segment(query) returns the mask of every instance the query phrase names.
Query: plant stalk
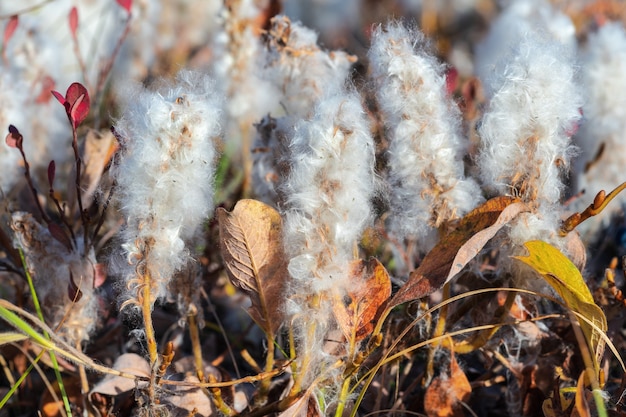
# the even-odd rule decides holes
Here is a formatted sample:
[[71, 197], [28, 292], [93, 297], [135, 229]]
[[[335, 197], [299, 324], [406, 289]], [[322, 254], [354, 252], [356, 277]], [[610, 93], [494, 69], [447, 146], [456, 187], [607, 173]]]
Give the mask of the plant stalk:
[[151, 275], [147, 270], [143, 275], [143, 282], [141, 290], [141, 306], [144, 323], [144, 328], [146, 337], [146, 341], [150, 364], [151, 374], [148, 389], [150, 403], [155, 405], [156, 396], [155, 391], [158, 363], [158, 353], [157, 346], [151, 313], [152, 308], [151, 297]]

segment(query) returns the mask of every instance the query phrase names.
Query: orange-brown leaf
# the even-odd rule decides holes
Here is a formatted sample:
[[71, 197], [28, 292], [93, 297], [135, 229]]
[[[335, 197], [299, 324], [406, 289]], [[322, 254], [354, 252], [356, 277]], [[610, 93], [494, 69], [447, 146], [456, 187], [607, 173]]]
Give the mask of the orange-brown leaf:
[[[441, 288], [448, 279], [459, 250], [477, 233], [495, 224], [502, 213], [508, 206], [520, 200], [510, 197], [500, 196], [489, 200], [465, 216], [460, 222], [458, 227], [447, 235], [426, 255], [418, 268], [411, 273], [407, 282], [403, 285], [390, 302], [389, 308], [396, 306], [405, 302], [415, 300], [426, 296]], [[479, 246], [477, 242], [475, 246], [470, 252], [474, 255], [479, 252], [475, 248]], [[483, 247], [492, 236], [488, 236], [481, 243]], [[469, 255], [464, 258], [465, 263], [469, 262]], [[507, 223], [502, 222], [499, 227]]]
[[[63, 401], [61, 399], [61, 393], [58, 387], [58, 384], [54, 384], [54, 390], [57, 396], [53, 396], [51, 392], [47, 390], [43, 391], [40, 401], [41, 401], [40, 408], [41, 412], [39, 415], [43, 417], [61, 417], [67, 415], [64, 411]], [[71, 404], [76, 404], [82, 402], [82, 397], [80, 389], [80, 383], [77, 376], [75, 377], [69, 377], [64, 380], [65, 392]]]
[[424, 408], [428, 417], [450, 417], [448, 416], [460, 417], [464, 416], [463, 409], [459, 402], [466, 402], [471, 392], [471, 386], [465, 374], [456, 361], [454, 353], [452, 353], [450, 365], [450, 375], [445, 377], [440, 376], [434, 379], [426, 391], [424, 401]]
[[356, 341], [361, 340], [371, 333], [374, 326], [373, 322], [377, 317], [378, 309], [389, 299], [391, 292], [391, 283], [388, 273], [383, 265], [375, 258], [371, 257], [369, 261], [359, 260], [352, 262], [350, 278], [355, 284], [354, 289], [346, 294], [336, 293], [333, 305], [335, 317], [345, 337], [349, 339], [354, 335]]
[[282, 221], [278, 212], [264, 203], [254, 200], [240, 200], [231, 213], [223, 209], [218, 209], [218, 215], [222, 256], [231, 282], [250, 297], [252, 304], [249, 310], [251, 317], [268, 333], [275, 334], [282, 322], [282, 308], [285, 284], [288, 276], [287, 266], [283, 252], [282, 237]]
[[576, 391], [575, 402], [575, 408], [572, 412], [572, 416], [576, 415], [578, 417], [591, 417], [592, 415], [587, 398], [587, 391], [585, 388], [586, 385], [585, 380], [586, 380], [585, 375], [586, 371], [583, 371], [578, 379]]

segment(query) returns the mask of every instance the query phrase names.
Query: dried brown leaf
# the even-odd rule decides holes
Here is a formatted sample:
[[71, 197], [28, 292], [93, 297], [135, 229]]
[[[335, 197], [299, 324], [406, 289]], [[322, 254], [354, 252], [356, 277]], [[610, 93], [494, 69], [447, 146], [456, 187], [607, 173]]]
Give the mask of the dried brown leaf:
[[466, 402], [471, 392], [471, 386], [465, 374], [456, 361], [454, 353], [452, 353], [450, 365], [450, 376], [439, 376], [434, 379], [426, 391], [424, 401], [424, 408], [428, 417], [450, 417], [448, 416], [460, 417], [464, 416], [463, 410], [460, 405], [460, 402]]
[[[119, 376], [113, 375], [108, 375], [95, 385], [90, 394], [90, 396], [95, 393], [110, 396], [114, 396], [136, 389], [137, 387], [142, 388], [148, 384], [144, 381], [138, 382], [134, 380]], [[150, 374], [150, 366], [146, 359], [139, 355], [132, 353], [126, 353], [119, 356], [115, 361], [112, 368], [119, 371], [149, 378]]]
[[[178, 386], [172, 388], [168, 387], [168, 391], [165, 391], [165, 395], [162, 395], [160, 399], [161, 402], [178, 408], [186, 411], [188, 415], [208, 417], [216, 414], [215, 406], [207, 394], [202, 389], [194, 387], [186, 387]], [[184, 378], [184, 382], [195, 383], [200, 382], [196, 376], [189, 375]]]
[[84, 149], [82, 158], [84, 165], [81, 175], [81, 183], [85, 187], [82, 195], [83, 207], [88, 208], [91, 204], [93, 200], [93, 196], [99, 186], [104, 169], [111, 159], [117, 146], [117, 142], [112, 132], [108, 131], [102, 132], [91, 130], [86, 134]]
[[259, 201], [246, 199], [239, 201], [231, 213], [223, 209], [218, 209], [218, 215], [222, 256], [231, 282], [250, 297], [252, 304], [249, 310], [251, 317], [268, 333], [275, 334], [282, 322], [283, 317], [282, 310], [285, 283], [288, 277], [287, 266], [283, 252], [282, 235], [282, 220], [278, 212], [271, 207]]
[[[460, 222], [458, 227], [447, 235], [426, 255], [418, 268], [411, 272], [408, 280], [390, 301], [388, 309], [405, 302], [415, 300], [426, 296], [441, 288], [447, 280], [451, 279], [450, 272], [455, 263], [467, 263], [481, 249], [476, 250], [480, 245], [484, 246], [490, 238], [489, 233], [494, 233], [506, 223], [503, 222], [489, 232], [473, 241], [462, 259], [455, 260], [458, 253], [477, 233], [497, 223], [501, 213], [510, 205], [520, 201], [512, 197], [501, 196], [489, 200], [465, 216]], [[517, 207], [514, 212], [522, 207]]]
[[351, 340], [353, 333], [357, 342], [372, 332], [379, 308], [387, 301], [391, 294], [391, 285], [388, 273], [383, 265], [375, 258], [370, 258], [370, 261], [358, 260], [351, 263], [351, 281], [355, 282], [355, 289], [347, 294], [336, 293], [333, 308], [336, 319], [345, 337]]
[[277, 416], [280, 417], [322, 417], [323, 415], [319, 407], [316, 397], [312, 394], [312, 390], [309, 390], [296, 401], [288, 408]]
[[503, 226], [507, 224], [521, 213], [530, 210], [528, 206], [520, 201], [509, 205], [500, 213], [495, 223], [488, 227], [475, 233], [471, 238], [464, 243], [457, 253], [453, 261], [449, 272], [444, 284], [451, 280], [457, 274], [473, 259], [474, 259], [487, 243]]

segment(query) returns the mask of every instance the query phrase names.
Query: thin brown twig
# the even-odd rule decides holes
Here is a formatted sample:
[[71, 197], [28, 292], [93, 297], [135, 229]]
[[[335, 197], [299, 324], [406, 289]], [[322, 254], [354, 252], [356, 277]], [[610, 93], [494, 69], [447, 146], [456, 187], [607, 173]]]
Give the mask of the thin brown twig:
[[607, 195], [603, 189], [596, 196], [593, 201], [583, 212], [575, 213], [562, 222], [560, 229], [561, 236], [565, 236], [580, 224], [589, 218], [601, 213], [612, 200], [622, 191], [626, 188], [626, 183], [625, 181]]

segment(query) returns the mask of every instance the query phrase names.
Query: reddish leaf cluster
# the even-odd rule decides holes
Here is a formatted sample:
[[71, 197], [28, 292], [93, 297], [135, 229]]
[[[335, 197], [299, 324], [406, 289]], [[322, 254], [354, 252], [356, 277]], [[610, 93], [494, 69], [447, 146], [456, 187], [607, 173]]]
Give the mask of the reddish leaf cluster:
[[54, 96], [64, 107], [69, 120], [74, 130], [84, 121], [88, 114], [90, 109], [90, 99], [87, 89], [82, 84], [75, 82], [70, 85], [64, 97], [58, 91], [51, 91]]

